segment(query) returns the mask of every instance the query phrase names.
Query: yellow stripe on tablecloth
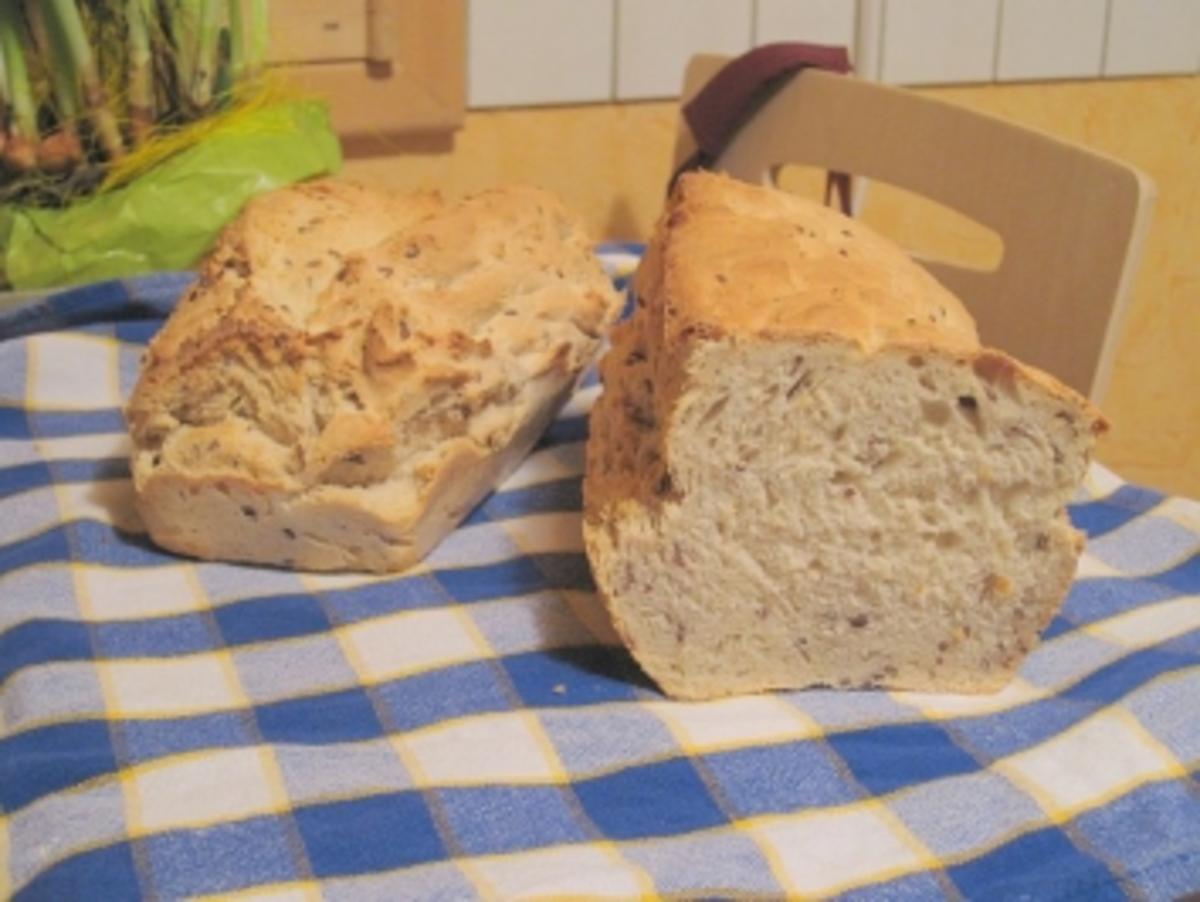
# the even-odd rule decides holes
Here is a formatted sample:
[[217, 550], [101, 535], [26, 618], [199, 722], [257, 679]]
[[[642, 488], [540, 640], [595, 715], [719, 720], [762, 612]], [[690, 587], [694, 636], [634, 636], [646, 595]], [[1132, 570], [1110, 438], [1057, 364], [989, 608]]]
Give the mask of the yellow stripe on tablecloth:
[[297, 880], [279, 883], [263, 884], [242, 889], [190, 897], [196, 902], [217, 902], [249, 900], [253, 902], [311, 902], [315, 902], [323, 898], [320, 881], [315, 880]]
[[[1147, 518], [1162, 520], [1162, 516], [1155, 508], [1155, 512], [1142, 515], [1100, 536], [1094, 544], [1089, 544], [1087, 549], [1095, 549], [1098, 553], [1085, 552], [1080, 559], [1080, 566], [1077, 570], [1076, 580], [1103, 577], [1122, 579], [1130, 581], [1152, 581], [1185, 565], [1200, 552], [1200, 535], [1195, 536], [1195, 544], [1184, 550], [1178, 551], [1175, 557], [1164, 563], [1156, 560], [1150, 565], [1153, 569], [1123, 569], [1106, 563], [1099, 555], [1103, 553], [1103, 547], [1111, 539], [1127, 546], [1136, 544], [1119, 534], [1123, 531], [1134, 529], [1140, 524], [1144, 524]], [[1083, 562], [1089, 558], [1086, 569]], [[1138, 566], [1144, 565], [1140, 560]]]
[[210, 748], [130, 767], [119, 772], [118, 778], [132, 799], [127, 834], [133, 840], [173, 830], [204, 828], [264, 815], [286, 814], [291, 806], [278, 800], [263, 759], [271, 750], [261, 745]]
[[523, 556], [559, 553], [583, 553], [582, 514], [578, 511], [537, 513], [492, 522], [486, 525], [500, 527], [511, 539]]
[[588, 414], [601, 392], [601, 385], [592, 385], [588, 387], [577, 389], [563, 406], [559, 417], [576, 417]]
[[[695, 702], [656, 701], [644, 703], [644, 707], [662, 721], [680, 748], [690, 755], [705, 754], [742, 748], [751, 745], [818, 738], [826, 735], [822, 726], [804, 710], [773, 695], [760, 695]], [[753, 712], [757, 727], [751, 735], [738, 735], [722, 729], [724, 723], [745, 723], [746, 712]], [[771, 726], [773, 717], [777, 726]]]
[[[667, 729], [678, 749], [688, 756], [711, 792], [711, 779], [706, 770], [702, 756], [716, 752], [760, 747], [765, 743], [777, 744], [785, 742], [820, 739], [825, 735], [821, 725], [805, 711], [773, 695], [695, 702], [652, 702], [644, 705]], [[807, 891], [798, 886], [792, 876], [788, 858], [779, 849], [770, 836], [770, 827], [762, 827], [762, 818], [737, 818], [732, 811], [726, 811], [730, 828], [750, 841], [766, 861], [775, 880], [790, 896]], [[748, 709], [756, 710], [757, 729], [749, 737], [722, 729], [725, 723], [744, 723], [742, 712]]]
[[[1042, 830], [1051, 825], [1062, 826], [1064, 821], [1050, 819], [1043, 810], [1043, 817], [990, 837], [986, 843], [933, 859], [936, 863], [934, 867], [924, 869], [928, 871], [948, 869], [975, 859], [996, 849], [1001, 848], [1029, 834]], [[871, 875], [867, 881], [856, 879], [822, 888], [819, 896], [834, 896], [847, 891], [881, 883], [922, 871], [920, 866], [897, 866]], [[819, 821], [831, 814], [835, 815], [863, 803], [850, 803], [846, 805], [819, 809], [797, 815], [782, 814], [761, 816], [741, 822], [741, 826], [755, 829], [800, 819]], [[1085, 808], [1075, 811], [1072, 818], [1098, 807], [1110, 804], [1124, 795], [1145, 787], [1165, 783], [1175, 783], [1180, 776], [1165, 772], [1132, 784], [1103, 797], [1099, 797]], [[894, 799], [910, 791], [906, 789], [878, 800]], [[793, 889], [788, 895], [803, 898], [807, 895]], [[864, 855], [869, 854], [870, 849], [861, 849]], [[978, 773], [988, 773], [990, 770], [981, 769]], [[711, 833], [724, 828], [713, 828]]]
[[87, 482], [68, 482], [59, 484], [60, 498], [64, 505], [64, 519], [93, 519], [129, 533], [141, 535], [145, 533], [145, 527], [135, 508], [132, 484], [129, 479], [122, 478]]
[[430, 575], [430, 567], [422, 561], [404, 570], [402, 574], [382, 574], [352, 571], [330, 571], [326, 572], [306, 571], [296, 571], [295, 574], [300, 577], [306, 589], [316, 593], [351, 590], [363, 587], [367, 585], [385, 583], [401, 575], [405, 580]]
[[[522, 706], [513, 711], [462, 719], [461, 725], [487, 731], [489, 722], [513, 720], [523, 728], [524, 735], [532, 740], [542, 760], [541, 777], [549, 785], [569, 786], [570, 778], [552, 742], [546, 734], [536, 713]], [[494, 658], [496, 653], [471, 616], [458, 604], [451, 608], [465, 633], [470, 636], [483, 658]], [[421, 756], [417, 746], [421, 739], [435, 734], [425, 729], [419, 738], [410, 733], [398, 738], [418, 766], [412, 775], [427, 789], [428, 767], [419, 760]], [[639, 868], [623, 861], [611, 840], [599, 840], [588, 844], [615, 862], [633, 870], [638, 876], [644, 891], [653, 892], [653, 883]], [[483, 891], [485, 896], [497, 897], [497, 890], [479, 868], [473, 866], [464, 869], [472, 883]]]
[[[0, 439], [0, 467], [6, 467], [37, 463], [51, 463], [67, 460], [107, 460], [128, 458], [133, 449], [126, 431], [114, 431], [40, 438], [40, 448], [27, 441]], [[23, 402], [17, 401], [14, 406], [18, 406]]]
[[[471, 874], [471, 878], [486, 899], [518, 898], [563, 900], [568, 899], [661, 899], [662, 895], [642, 868], [621, 855], [618, 842], [610, 840], [605, 841], [545, 846], [515, 852], [455, 859], [455, 864]], [[531, 880], [539, 886], [531, 890], [528, 885]], [[586, 883], [589, 878], [599, 882]]]
[[[90, 606], [88, 588], [77, 567], [68, 564], [68, 568], [74, 589], [74, 597], [84, 621], [94, 621], [96, 617]], [[121, 790], [127, 826], [138, 818], [138, 800], [125, 780], [122, 772], [119, 768], [115, 773], [103, 775], [101, 779], [110, 780], [115, 779]], [[116, 708], [115, 689], [103, 668], [97, 664], [96, 671], [107, 720], [111, 720], [111, 714]], [[39, 365], [39, 347], [32, 341], [26, 344], [26, 360], [27, 366], [26, 387], [36, 384]], [[63, 485], [55, 481], [53, 485], [57, 504], [66, 517], [70, 505], [65, 497]], [[114, 364], [109, 375], [111, 380], [110, 389], [115, 386], [119, 397], [119, 374]], [[134, 862], [139, 884], [146, 878], [134, 851]], [[114, 743], [114, 757], [118, 762], [123, 753]], [[35, 437], [33, 443], [41, 454], [40, 440]], [[116, 358], [116, 349], [114, 344], [114, 362]]]
[[73, 344], [86, 345], [94, 345], [104, 349], [114, 347], [119, 349], [122, 345], [121, 341], [110, 335], [80, 331], [73, 331], [39, 332], [25, 336], [26, 345], [47, 337], [66, 338]]
[[[116, 775], [126, 802], [127, 834], [132, 840], [173, 829], [202, 828], [262, 814], [290, 815], [291, 806], [273, 746], [262, 742], [238, 747], [198, 750], [181, 755], [169, 756], [119, 770]], [[253, 703], [244, 689], [230, 650], [221, 644], [204, 653], [203, 657], [214, 664], [235, 707], [252, 717]], [[211, 785], [221, 786], [230, 780], [240, 766], [244, 780], [236, 785], [231, 796], [222, 799], [217, 793], [171, 798], [169, 793], [188, 786], [196, 778], [206, 778]], [[185, 565], [185, 578], [201, 609], [211, 610], [194, 564]], [[302, 872], [311, 873], [306, 852], [298, 836], [291, 836], [290, 845]], [[124, 713], [119, 701], [108, 709], [120, 716]], [[115, 692], [110, 673], [108, 697]], [[170, 803], [161, 802], [165, 792]], [[198, 815], [197, 807], [208, 808]]]
[[12, 897], [13, 893], [11, 866], [11, 843], [9, 835], [9, 819], [5, 813], [0, 812], [0, 898], [8, 899]]
[[353, 653], [355, 672], [365, 685], [376, 686], [396, 679], [453, 665], [491, 658], [492, 650], [479, 639], [472, 625], [461, 614], [454, 605], [405, 611], [333, 629], [344, 652]]
[[[151, 718], [171, 718], [233, 710], [253, 703], [230, 676], [229, 649], [184, 653], [161, 659], [133, 656], [102, 660], [96, 664], [108, 688], [107, 702], [115, 713]], [[478, 634], [473, 621], [454, 606], [391, 613], [383, 617], [329, 629], [345, 651], [347, 636], [366, 635], [391, 627], [402, 628], [407, 618], [426, 619], [436, 616], [457, 625], [461, 641], [474, 636], [460, 653], [431, 656], [418, 667], [367, 666], [359, 656], [359, 683], [369, 688], [399, 678], [475, 660], [487, 660], [497, 654]], [[1196, 596], [1186, 596], [1127, 612], [1077, 628], [1041, 646], [1039, 654], [1053, 653], [1053, 644], [1082, 634], [1118, 642], [1122, 648], [1133, 652], [1196, 628]], [[983, 697], [904, 692], [889, 693], [899, 703], [919, 708], [923, 719], [934, 720], [996, 713], [1049, 698], [1078, 681], [1072, 676], [1047, 687], [1033, 686], [1019, 676], [998, 693]], [[170, 704], [151, 693], [123, 705], [116, 680], [127, 686], [165, 687], [173, 679], [192, 686], [197, 694], [191, 704]], [[87, 565], [68, 565], [78, 600], [90, 600], [90, 581], [97, 568]], [[238, 649], [266, 648], [279, 649], [313, 640], [309, 635], [247, 643]], [[1136, 623], [1150, 617], [1160, 622], [1152, 636], [1141, 630], [1137, 635], [1120, 637]], [[335, 681], [316, 690], [294, 696], [302, 698], [346, 688], [349, 684]], [[84, 621], [107, 620], [94, 604], [88, 604]], [[196, 676], [225, 674], [218, 682], [196, 680]], [[194, 595], [185, 612], [196, 613]], [[1167, 610], [1177, 612], [1167, 621], [1161, 621]], [[34, 667], [55, 666], [49, 662]]]
[[1126, 574], [1102, 560], [1085, 549], [1077, 563], [1074, 580], [1105, 578], [1126, 578]]
[[[852, 803], [848, 805], [809, 810], [799, 814], [776, 814], [759, 816], [690, 832], [689, 836], [714, 836], [723, 833], [745, 834], [745, 830], [799, 818], [818, 819], [861, 803]], [[351, 884], [360, 878], [368, 878], [415, 869], [405, 868], [387, 872], [373, 872], [319, 881], [290, 880], [277, 883], [267, 883], [237, 891], [199, 897], [205, 899], [256, 899], [256, 893], [268, 893], [276, 889], [289, 890], [343, 883]], [[1005, 846], [1025, 835], [1045, 828], [1050, 822], [1043, 818], [994, 836], [985, 844], [942, 857], [938, 861], [938, 868], [948, 868], [971, 860], [991, 850]], [[447, 861], [459, 867], [469, 866], [473, 863], [513, 858], [524, 852], [459, 857]], [[112, 843], [108, 840], [70, 848], [48, 868], [72, 856], [108, 846]], [[362, 793], [348, 796], [314, 797], [305, 804], [323, 804], [362, 799]], [[1130, 792], [1146, 786], [1177, 781], [1174, 775], [1165, 775], [1131, 787]], [[881, 876], [871, 878], [871, 884], [904, 876], [915, 871], [907, 869], [896, 873], [880, 872]], [[559, 843], [525, 851], [534, 852], [545, 849], [558, 849], [590, 845], [586, 843]], [[856, 882], [842, 887], [838, 892], [868, 884]], [[626, 843], [611, 841], [618, 851]], [[448, 862], [433, 862], [430, 867], [441, 866]], [[889, 799], [903, 794], [908, 790], [901, 790]], [[655, 893], [646, 897], [661, 898], [661, 894]], [[646, 843], [645, 838], [630, 843]], [[629, 863], [622, 857], [622, 867]], [[1115, 801], [1118, 795], [1103, 803]]]
[[[216, 624], [214, 611], [195, 565], [188, 565], [187, 570], [187, 579], [197, 594], [198, 606], [207, 611], [210, 625], [215, 632], [214, 642], [218, 643], [215, 653], [225, 678], [239, 704], [247, 710], [246, 717], [253, 717], [254, 700], [246, 690], [237, 668], [232, 649], [225, 644]], [[269, 799], [273, 810], [282, 814], [290, 814], [291, 807], [282, 770], [273, 744], [265, 743], [258, 746], [257, 752], [261, 769], [266, 779]], [[307, 853], [298, 837], [292, 837], [300, 846], [292, 851], [299, 856], [302, 871], [311, 873], [311, 866], [307, 860]]]
[[[978, 708], [976, 699], [968, 696], [930, 695], [897, 692], [892, 695], [913, 709], [913, 716], [878, 722], [899, 725], [913, 723], [936, 723], [960, 717], [984, 716], [1006, 710], [1005, 705], [998, 705], [985, 698], [985, 708]], [[22, 721], [20, 730], [26, 731], [49, 725], [94, 719], [98, 712], [88, 710], [77, 717], [56, 715], [47, 719]], [[1029, 701], [1043, 700], [1058, 694], [1090, 676], [1095, 670], [1089, 670], [1081, 674], [1074, 673], [1057, 685], [1028, 696]], [[446, 718], [426, 727], [411, 731], [409, 735], [418, 736], [427, 730], [443, 729], [466, 720], [478, 718], [478, 714]], [[1103, 663], [1109, 665], [1121, 658], [1161, 641], [1159, 637], [1143, 646], [1128, 641], [1122, 646], [1113, 645], [1119, 656]], [[856, 721], [843, 727], [821, 728], [825, 736], [864, 728], [870, 723]], [[616, 710], [627, 707], [636, 710], [647, 710], [645, 702], [609, 702], [604, 706]], [[314, 697], [326, 691], [337, 691], [345, 686], [332, 686], [299, 695], [282, 697], [278, 701]], [[193, 716], [196, 710], [180, 710], [159, 714], [164, 719]], [[705, 746], [706, 752], [739, 747], [740, 743], [732, 738], [726, 746], [718, 743]], [[1170, 679], [1172, 674], [1158, 676], [1139, 687], [1139, 691]], [[818, 733], [793, 735], [781, 730], [780, 739], [814, 737]], [[63, 662], [47, 662], [30, 667], [40, 669], [62, 667]], [[1083, 631], [1073, 631], [1053, 641], [1065, 641], [1068, 637], [1081, 635]], [[680, 703], [672, 702], [651, 702], [650, 704], [667, 708]], [[207, 713], [229, 712], [229, 708], [205, 709]], [[1182, 621], [1177, 625], [1180, 633], [1191, 627]], [[360, 685], [368, 689], [373, 688], [371, 681], [363, 679]], [[586, 776], [603, 776], [607, 771], [599, 770]], [[94, 668], [95, 662], [82, 662]], [[1168, 606], [1179, 600], [1161, 603]], [[106, 674], [100, 669], [102, 683]], [[1127, 613], [1112, 619], [1126, 618]], [[106, 701], [104, 710], [111, 710]]]
[[[136, 838], [167, 829], [210, 826], [220, 820], [196, 819], [195, 814], [180, 812], [180, 819], [169, 823], [148, 814], [157, 804], [155, 799], [146, 797], [147, 790], [153, 790], [162, 771], [186, 774], [190, 766], [200, 771], [206, 762], [217, 760], [226, 761], [228, 766], [219, 769], [230, 774], [232, 758], [258, 760], [258, 751], [243, 746], [228, 749], [208, 750], [185, 755], [173, 756], [122, 770], [119, 774], [125, 797], [133, 801], [127, 808], [130, 837]], [[227, 650], [219, 647], [186, 657], [189, 662], [204, 662], [210, 665], [207, 671], [222, 682], [222, 696], [227, 698], [229, 708], [245, 708], [251, 705], [241, 686]], [[126, 706], [129, 701], [118, 698], [129, 686], [122, 690], [115, 685], [118, 673], [114, 665], [129, 662], [103, 661], [97, 667], [109, 674], [109, 683], [118, 697], [109, 710], [120, 720], [145, 714], [141, 709], [130, 711]], [[254, 801], [249, 793], [239, 793], [241, 804], [221, 813], [239, 818], [273, 810], [274, 798], [268, 802]], [[192, 565], [180, 565], [179, 573], [195, 601], [197, 611], [204, 606], [205, 593]], [[151, 681], [156, 670], [166, 673], [176, 662], [144, 662], [144, 680]], [[270, 796], [270, 775], [259, 765], [259, 769]], [[207, 709], [199, 704], [191, 713]]]
[[1126, 707], [1122, 701], [1110, 706], [1113, 712], [1146, 746], [1155, 751], [1164, 764], [1163, 779], [1171, 779], [1190, 780], [1190, 762], [1183, 762], [1152, 733], [1131, 710]]
[[[360, 651], [350, 639], [350, 634], [339, 627], [332, 627], [330, 631], [334, 637], [343, 656], [350, 666], [358, 682], [367, 693], [373, 708], [380, 703], [372, 691], [378, 685], [366, 677], [372, 669], [363, 658]], [[419, 759], [408, 750], [403, 741], [404, 734], [386, 730], [387, 724], [377, 710], [375, 715], [380, 718], [389, 747], [396, 756], [402, 768], [412, 779], [414, 788], [423, 794], [429, 784], [423, 780]], [[319, 591], [312, 576], [303, 573], [302, 581], [306, 588], [310, 587], [315, 591]], [[430, 809], [430, 815], [440, 830], [448, 829], [436, 812]], [[478, 885], [468, 865], [463, 864], [462, 869], [466, 878], [474, 884]]]
[[541, 484], [581, 477], [583, 473], [585, 441], [576, 441], [557, 444], [532, 452], [497, 489], [502, 492], [515, 490]]
[[986, 695], [972, 695], [907, 691], [889, 691], [888, 695], [897, 703], [917, 709], [920, 716], [913, 719], [918, 722], [934, 722], [962, 717], [970, 717], [994, 714], [1046, 699], [1060, 692], [1066, 686], [1041, 687], [1031, 684], [1018, 675], [998, 692]]
[[[753, 837], [766, 856], [776, 879], [789, 897], [831, 896], [855, 888], [896, 879], [913, 873], [942, 871], [946, 862], [934, 856], [880, 799], [873, 797], [841, 805], [789, 814], [764, 815], [736, 823], [741, 831]], [[846, 874], [834, 876], [839, 863], [828, 858], [806, 862], [796, 848], [815, 851], [820, 839], [836, 835], [847, 824], [856, 841], [844, 844], [845, 858], [856, 858], [858, 870], [850, 872], [854, 866], [841, 862]], [[886, 839], [893, 843], [890, 850], [861, 842], [874, 828], [877, 832], [875, 839]]]
[[[60, 483], [32, 487], [3, 498], [2, 503], [10, 502], [37, 511], [32, 516], [24, 514], [18, 532], [12, 520], [0, 521], [0, 550], [29, 541], [81, 520], [92, 520], [103, 526], [112, 526], [131, 535], [145, 533], [140, 522], [113, 522], [103, 504], [97, 501], [97, 493], [115, 485], [126, 484], [111, 480], [86, 483]], [[74, 561], [33, 560], [0, 575], [0, 582], [31, 570], [56, 564], [84, 566]], [[76, 498], [85, 491], [92, 496], [80, 505]]]
[[[571, 778], [535, 712], [524, 705], [513, 711], [458, 719], [459, 727], [468, 726], [473, 729], [487, 730], [489, 722], [513, 720], [524, 728], [524, 735], [532, 740], [542, 759], [541, 782], [566, 787], [570, 786]], [[444, 731], [444, 724], [440, 723], [433, 728], [420, 731], [420, 736], [409, 733], [397, 735], [395, 745], [403, 748], [402, 759], [412, 765], [411, 773], [417, 786], [421, 788], [430, 788], [428, 768], [421, 760], [421, 754], [417, 746], [421, 739]], [[652, 895], [655, 891], [653, 880], [640, 868], [622, 857], [611, 839], [594, 840], [589, 846], [598, 850], [636, 876], [643, 892]], [[453, 605], [448, 609], [453, 612], [465, 634], [469, 636], [475, 645], [481, 659], [495, 659], [496, 653], [473, 619], [461, 605]], [[463, 869], [471, 882], [482, 890], [485, 896], [496, 896], [496, 891], [478, 868], [464, 865]], [[437, 785], [444, 785], [444, 781], [438, 781]], [[502, 779], [506, 784], [512, 780]], [[469, 782], [460, 785], [473, 785]]]
[[[196, 697], [191, 704], [168, 707], [152, 697], [124, 703], [120, 701], [122, 691], [128, 693], [128, 683], [148, 687], [158, 675], [160, 685], [153, 687], [155, 691], [170, 689], [161, 683], [164, 676], [175, 682], [216, 677], [223, 672], [219, 653], [209, 650], [160, 659], [134, 658], [117, 658], [85, 662], [101, 674], [101, 682], [110, 684], [110, 693], [104, 709], [110, 716], [154, 720], [173, 720], [208, 714], [228, 713], [249, 710], [233, 693], [220, 686], [205, 688], [206, 695]], [[357, 687], [371, 691], [397, 678], [435, 671], [447, 666], [491, 659], [464, 658], [452, 661], [434, 662], [427, 667], [401, 674], [390, 674], [382, 678], [372, 678], [365, 674], [357, 681], [332, 682], [307, 691], [272, 698], [258, 704], [267, 704], [313, 698]], [[73, 720], [95, 718], [97, 711], [87, 711], [78, 716], [56, 715], [51, 722], [67, 723]], [[48, 661], [26, 667], [22, 670], [47, 669], [64, 666], [62, 661]], [[127, 688], [120, 691], [111, 688], [115, 677], [120, 677]], [[40, 720], [22, 722], [21, 730], [32, 729]], [[270, 643], [257, 643], [238, 648], [270, 647]], [[451, 723], [459, 718], [449, 718], [442, 723]], [[124, 667], [126, 663], [136, 664], [136, 668]]]
[[1120, 477], [1102, 465], [1093, 461], [1086, 472], [1081, 486], [1088, 499], [1092, 501], [1102, 500], [1126, 484]]
[[[117, 762], [117, 770], [98, 778], [97, 782], [115, 780], [120, 788], [124, 804], [126, 832], [140, 820], [140, 805], [139, 798], [134, 788], [127, 779], [127, 772], [122, 768], [120, 760], [122, 750], [114, 747], [114, 758]], [[112, 720], [114, 711], [118, 710], [115, 688], [109, 675], [99, 662], [93, 662], [100, 687], [106, 722]], [[90, 607], [88, 588], [77, 569], [71, 568], [76, 600], [85, 620], [95, 619]], [[135, 869], [138, 873], [139, 884], [143, 878], [142, 870], [135, 856]], [[84, 790], [88, 782], [72, 789]]]
[[[581, 510], [561, 512], [550, 512], [506, 519], [493, 522], [502, 529], [522, 555], [532, 560], [536, 568], [545, 575], [545, 570], [537, 556], [548, 553], [584, 553]], [[621, 642], [603, 605], [593, 592], [576, 589], [558, 589], [545, 592], [556, 596], [564, 611], [578, 623], [581, 637], [602, 645], [621, 647]]]
[[1138, 607], [1109, 618], [1087, 624], [1079, 628], [1080, 632], [1130, 651], [1137, 651], [1163, 642], [1200, 628], [1200, 595], [1188, 595]]
[[205, 593], [190, 565], [181, 562], [171, 566], [150, 568], [119, 568], [78, 563], [72, 565], [86, 582], [93, 611], [99, 621], [105, 623], [143, 621], [197, 614], [207, 609]]
[[[1106, 804], [1147, 783], [1186, 776], [1186, 770], [1140, 724], [1118, 705], [1110, 705], [1041, 743], [996, 761], [990, 769], [1008, 779], [1036, 802], [1052, 823], [1060, 826], [1086, 811]], [[1122, 764], [1126, 774], [1102, 773], [1098, 766], [1101, 761], [1111, 767], [1116, 760], [1112, 753], [1119, 748], [1125, 756]], [[1078, 763], [1097, 747], [1106, 748], [1106, 755], [1092, 758], [1090, 768], [1080, 768]], [[1088, 780], [1096, 784], [1090, 788], [1078, 784]]]
[[154, 659], [140, 658], [107, 658], [97, 661], [96, 667], [103, 674], [111, 694], [106, 698], [111, 719], [166, 719], [218, 712], [243, 710], [247, 704], [246, 699], [229, 680], [221, 651], [210, 649], [200, 652]]
[[[212, 749], [199, 749], [176, 753], [130, 766], [125, 771], [131, 775], [170, 765], [181, 760], [203, 757], [211, 753]], [[1148, 691], [1158, 686], [1193, 677], [1200, 672], [1200, 666], [1163, 674], [1139, 687], [1136, 692]], [[434, 724], [408, 734], [413, 735], [449, 729], [454, 723], [462, 723], [494, 716], [495, 715], [469, 715]], [[61, 790], [60, 795], [88, 791], [115, 778], [112, 773], [99, 775], [74, 786]], [[1169, 752], [1164, 752], [1172, 767], [1164, 766], [1160, 776], [1146, 781], [1151, 783], [1161, 779], [1173, 779], [1176, 772], [1173, 766], [1178, 764], [1185, 772], [1194, 762], [1178, 763]], [[363, 793], [357, 792], [346, 795], [322, 795], [304, 799], [306, 804], [344, 801], [362, 797]], [[591, 771], [586, 774], [574, 774], [572, 779], [590, 779], [614, 773], [628, 766], [627, 762], [615, 765], [611, 768]], [[896, 800], [915, 790], [916, 786], [901, 788], [890, 794], [877, 797], [881, 800]], [[452, 787], [475, 787], [483, 784], [479, 779], [436, 784]], [[530, 781], [524, 785], [556, 785], [552, 779], [545, 781]], [[1007, 759], [1000, 759], [987, 769], [980, 768], [980, 773], [995, 769]], [[738, 819], [741, 824], [754, 824], [759, 818]], [[390, 743], [395, 743], [397, 735], [382, 737]], [[639, 708], [638, 703], [618, 703], [630, 708]], [[426, 779], [421, 785], [428, 787], [434, 783]], [[1029, 750], [1021, 750], [1008, 758], [1013, 758]], [[1045, 742], [1052, 742], [1063, 733], [1059, 733]], [[778, 815], [765, 815], [768, 819]], [[497, 712], [504, 715], [512, 712]], [[657, 757], [650, 760], [661, 760]]]
[[1174, 496], [1170, 496], [1154, 509], [1154, 515], [1172, 521], [1200, 537], [1200, 501]]
[[[29, 337], [25, 342], [27, 361], [24, 408], [34, 412], [75, 411], [120, 408], [123, 402], [119, 381], [119, 361], [120, 345], [110, 338], [79, 333], [45, 333]], [[60, 358], [58, 366], [43, 366], [39, 360], [50, 355]]]

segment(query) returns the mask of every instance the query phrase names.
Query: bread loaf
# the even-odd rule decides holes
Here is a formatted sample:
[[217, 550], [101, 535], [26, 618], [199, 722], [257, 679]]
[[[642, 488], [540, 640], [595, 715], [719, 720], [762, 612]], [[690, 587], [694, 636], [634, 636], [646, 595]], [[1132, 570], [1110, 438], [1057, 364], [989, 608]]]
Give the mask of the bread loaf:
[[448, 205], [432, 194], [392, 195], [333, 181], [289, 188], [254, 200], [225, 233], [192, 287], [148, 349], [127, 413], [134, 446], [132, 472], [138, 508], [152, 539], [165, 548], [203, 558], [247, 561], [307, 569], [399, 570], [419, 560], [524, 456], [568, 395], [618, 309], [618, 300], [578, 221], [543, 191], [523, 188], [498, 189]]
[[970, 692], [993, 691], [1007, 682], [1069, 589], [1082, 543], [1063, 507], [1081, 482], [1102, 418], [1087, 401], [1049, 376], [980, 345], [973, 322], [958, 300], [897, 248], [852, 219], [789, 195], [706, 173], [681, 179], [638, 272], [636, 314], [614, 331], [613, 347], [602, 362], [603, 393], [592, 412], [585, 487], [585, 542], [600, 594], [632, 655], [665, 692], [684, 699], [817, 685]]

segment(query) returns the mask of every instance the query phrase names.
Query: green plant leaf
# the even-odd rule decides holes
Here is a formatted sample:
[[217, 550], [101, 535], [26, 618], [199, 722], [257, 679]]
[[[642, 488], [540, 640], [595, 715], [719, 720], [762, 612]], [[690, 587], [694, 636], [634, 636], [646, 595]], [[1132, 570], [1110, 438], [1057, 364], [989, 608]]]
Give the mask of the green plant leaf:
[[288, 184], [338, 170], [341, 160], [340, 147], [324, 104], [314, 101], [286, 101], [263, 108], [252, 122], [209, 136], [206, 140], [173, 156], [124, 187], [90, 197], [62, 209], [35, 209], [12, 204], [0, 205], [1, 272], [11, 287], [19, 289], [45, 288], [128, 276], [151, 271], [191, 268], [208, 249], [222, 227], [232, 219], [250, 197]]

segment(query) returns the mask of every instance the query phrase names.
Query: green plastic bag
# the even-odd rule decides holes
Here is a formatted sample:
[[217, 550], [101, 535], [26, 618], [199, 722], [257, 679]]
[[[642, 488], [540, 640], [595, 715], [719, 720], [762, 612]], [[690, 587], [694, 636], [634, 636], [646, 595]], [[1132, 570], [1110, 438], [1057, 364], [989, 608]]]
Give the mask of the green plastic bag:
[[218, 129], [197, 144], [175, 154], [123, 187], [89, 197], [62, 209], [37, 209], [14, 205], [0, 206], [0, 281], [17, 290], [46, 288], [129, 276], [144, 272], [190, 268], [200, 259], [222, 229], [252, 196], [301, 180], [336, 171], [341, 163], [340, 147], [325, 106], [318, 101], [276, 102], [255, 112], [251, 122], [240, 122], [238, 129]]

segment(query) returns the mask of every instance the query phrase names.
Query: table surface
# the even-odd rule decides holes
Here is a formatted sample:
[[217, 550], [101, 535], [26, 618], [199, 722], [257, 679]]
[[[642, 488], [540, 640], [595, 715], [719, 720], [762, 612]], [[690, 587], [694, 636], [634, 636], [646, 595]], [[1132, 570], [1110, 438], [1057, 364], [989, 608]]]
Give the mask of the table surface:
[[[1013, 682], [996, 696], [969, 697], [893, 692], [802, 691], [690, 704], [664, 700], [622, 650], [596, 644], [571, 611], [593, 592], [578, 526], [586, 410], [600, 389], [589, 379], [522, 467], [418, 568], [400, 576], [320, 575], [176, 559], [148, 543], [132, 508], [121, 404], [135, 381], [139, 354], [187, 278], [171, 274], [86, 288], [16, 306], [0, 315], [0, 644], [0, 895], [34, 899], [200, 895], [339, 898], [842, 894], [887, 897], [1175, 898], [1200, 884], [1200, 504], [1133, 486], [1094, 466], [1071, 516], [1089, 537], [1076, 582], [1061, 611]], [[637, 260], [631, 248], [607, 247], [601, 256], [618, 276]]]

